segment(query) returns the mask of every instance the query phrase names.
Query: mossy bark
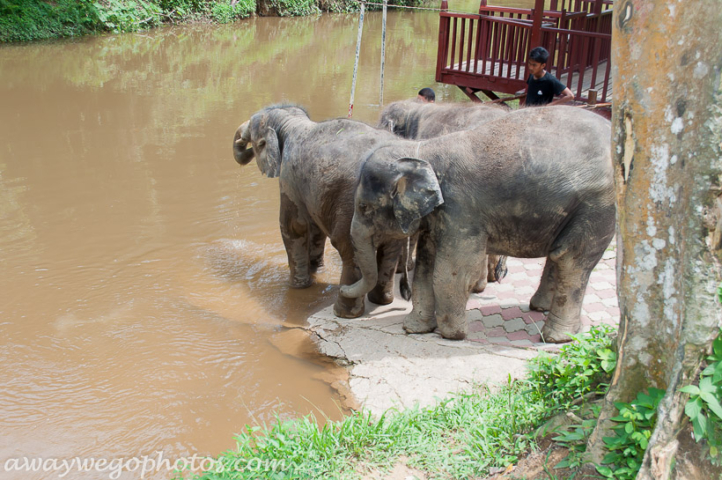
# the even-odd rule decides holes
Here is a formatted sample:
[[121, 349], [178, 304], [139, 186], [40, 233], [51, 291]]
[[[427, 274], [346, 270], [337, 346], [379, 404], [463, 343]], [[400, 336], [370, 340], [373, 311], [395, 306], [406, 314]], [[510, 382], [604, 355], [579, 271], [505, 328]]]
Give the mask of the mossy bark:
[[722, 324], [722, 310], [714, 296], [720, 277], [720, 236], [722, 216], [720, 197], [722, 132], [720, 71], [722, 67], [722, 11], [717, 0], [686, 2], [655, 0], [627, 0], [615, 2], [613, 37], [613, 152], [616, 172], [618, 211], [618, 237], [617, 274], [621, 316], [617, 368], [596, 429], [589, 441], [591, 460], [599, 463], [605, 454], [603, 437], [611, 435], [612, 418], [616, 413], [614, 402], [628, 402], [652, 386], [668, 391], [658, 411], [658, 420], [638, 479], [674, 479], [674, 463], [686, 397], [677, 390], [694, 379], [704, 355]]

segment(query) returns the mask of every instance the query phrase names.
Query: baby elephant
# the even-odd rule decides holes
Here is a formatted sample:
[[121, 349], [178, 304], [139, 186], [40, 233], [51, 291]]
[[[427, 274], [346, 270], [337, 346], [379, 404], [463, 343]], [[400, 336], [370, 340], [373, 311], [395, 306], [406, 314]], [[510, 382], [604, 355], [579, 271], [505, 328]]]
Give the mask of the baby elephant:
[[507, 115], [510, 111], [507, 107], [496, 105], [491, 105], [468, 102], [443, 104], [431, 103], [425, 103], [414, 100], [392, 102], [381, 113], [378, 127], [392, 132], [404, 138], [411, 139], [429, 139], [456, 132], [475, 128], [487, 122], [495, 120]]
[[[474, 103], [451, 103], [447, 104], [425, 103], [413, 100], [395, 102], [388, 105], [382, 112], [378, 127], [392, 131], [403, 138], [423, 140], [441, 136], [450, 133], [472, 129], [490, 121], [498, 119], [508, 114], [510, 110], [506, 106]], [[487, 255], [487, 261], [483, 263], [479, 278], [472, 290], [476, 293], [482, 292], [486, 287], [488, 282], [500, 281], [507, 273], [505, 256]], [[414, 236], [403, 250], [400, 266], [405, 266], [406, 270], [400, 270], [405, 272], [414, 267], [410, 255], [416, 245], [418, 236]]]
[[466, 336], [465, 306], [482, 264], [479, 252], [523, 258], [547, 257], [540, 284], [530, 303], [532, 309], [549, 311], [542, 333], [546, 342], [564, 342], [580, 330], [582, 301], [591, 271], [601, 258], [615, 231], [615, 191], [610, 148], [611, 124], [596, 114], [572, 107], [548, 107], [516, 111], [476, 129], [421, 142], [402, 140], [376, 148], [363, 165], [355, 195], [355, 211], [351, 229], [357, 258], [363, 277], [357, 284], [341, 288], [342, 295], [357, 298], [373, 288], [377, 279], [375, 245], [420, 233], [412, 299], [414, 310], [404, 319], [404, 329], [410, 333], [439, 332], [444, 338], [461, 339]]
[[[363, 123], [344, 119], [332, 120], [320, 123], [312, 122], [304, 109], [291, 105], [269, 106], [258, 112], [237, 129], [233, 143], [234, 158], [241, 165], [247, 165], [255, 156], [259, 170], [268, 177], [279, 177], [281, 202], [280, 211], [280, 229], [288, 257], [291, 287], [304, 288], [311, 285], [311, 275], [322, 263], [325, 244], [327, 237], [340, 254], [342, 262], [341, 285], [350, 285], [359, 279], [350, 233], [354, 208], [353, 195], [364, 152], [379, 144], [397, 139], [392, 133], [376, 129]], [[380, 305], [393, 302], [393, 276], [403, 241], [393, 240], [378, 244], [379, 252], [378, 263], [373, 267], [379, 271], [378, 279], [369, 292], [369, 300]], [[360, 294], [360, 298], [338, 297], [333, 308], [338, 317], [355, 318], [364, 314], [364, 300]], [[401, 289], [406, 298], [410, 297], [408, 279], [403, 279]]]

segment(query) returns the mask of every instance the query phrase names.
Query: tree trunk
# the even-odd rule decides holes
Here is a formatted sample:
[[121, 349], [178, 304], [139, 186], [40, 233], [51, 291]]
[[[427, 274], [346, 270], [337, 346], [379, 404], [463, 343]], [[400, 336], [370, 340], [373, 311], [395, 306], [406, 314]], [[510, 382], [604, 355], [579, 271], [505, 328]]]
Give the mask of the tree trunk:
[[720, 78], [722, 63], [722, 9], [718, 0], [685, 1], [665, 0], [616, 0], [614, 10], [613, 43], [613, 151], [616, 174], [619, 227], [617, 261], [618, 290], [621, 315], [618, 342], [618, 364], [596, 428], [589, 441], [590, 459], [598, 464], [604, 455], [603, 437], [611, 435], [611, 418], [617, 413], [613, 402], [628, 402], [652, 386], [667, 390], [658, 413], [658, 419], [638, 479], [671, 479], [686, 395], [678, 393], [679, 388], [690, 383], [698, 372], [701, 361], [722, 324], [722, 311], [714, 297], [720, 274], [722, 215], [720, 198], [722, 176], [722, 98]]

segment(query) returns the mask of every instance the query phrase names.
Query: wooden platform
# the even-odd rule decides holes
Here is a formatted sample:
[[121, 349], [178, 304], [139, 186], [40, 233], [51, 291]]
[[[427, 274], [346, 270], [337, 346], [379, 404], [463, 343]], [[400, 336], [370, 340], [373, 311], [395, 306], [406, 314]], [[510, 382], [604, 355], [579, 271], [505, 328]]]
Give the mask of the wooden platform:
[[[472, 74], [480, 76], [494, 77], [506, 79], [517, 79], [526, 82], [526, 65], [522, 64], [521, 66], [505, 64], [501, 65], [498, 63], [493, 64], [489, 61], [485, 62], [479, 61], [476, 65], [473, 60], [467, 72], [467, 61], [460, 64], [455, 64], [452, 69], [446, 69], [445, 72], [452, 73]], [[597, 91], [601, 97], [604, 87], [608, 62], [606, 60], [599, 63], [595, 77], [592, 67], [585, 69], [581, 90], [581, 95], [574, 89], [578, 88], [579, 78], [579, 72], [574, 72], [569, 83], [569, 73], [562, 74], [559, 78], [562, 83], [569, 86], [575, 96], [580, 96], [587, 98], [589, 90], [593, 89]], [[612, 80], [610, 75], [607, 95], [605, 101], [611, 102], [612, 98]], [[595, 83], [593, 87], [591, 83], [594, 76]], [[525, 90], [521, 90], [515, 93], [521, 94]], [[474, 66], [476, 66], [476, 71], [474, 71]], [[554, 74], [553, 69], [550, 73]]]

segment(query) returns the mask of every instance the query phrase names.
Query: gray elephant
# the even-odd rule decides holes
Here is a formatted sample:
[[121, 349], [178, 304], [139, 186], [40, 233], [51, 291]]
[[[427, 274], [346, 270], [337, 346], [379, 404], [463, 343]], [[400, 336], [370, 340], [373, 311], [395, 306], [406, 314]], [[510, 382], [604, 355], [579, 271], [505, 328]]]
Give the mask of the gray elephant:
[[530, 308], [549, 312], [542, 332], [546, 342], [564, 342], [580, 330], [582, 301], [591, 271], [601, 258], [615, 231], [615, 192], [610, 148], [611, 124], [596, 114], [572, 107], [548, 107], [519, 110], [474, 130], [451, 134], [430, 141], [414, 142], [400, 140], [374, 149], [363, 166], [355, 194], [355, 212], [351, 228], [357, 258], [363, 277], [358, 283], [341, 288], [342, 295], [357, 298], [373, 287], [376, 281], [375, 244], [420, 233], [413, 296], [413, 310], [403, 321], [407, 333], [424, 333], [436, 329], [444, 338], [461, 339], [466, 335], [465, 306], [481, 262], [478, 252], [526, 258], [547, 257], [541, 282], [530, 303]]
[[425, 103], [414, 100], [406, 100], [390, 103], [381, 113], [378, 127], [393, 132], [402, 137], [409, 139], [429, 139], [456, 132], [470, 129], [492, 120], [496, 120], [508, 114], [510, 110], [503, 106], [482, 104], [469, 102], [463, 103], [451, 103], [447, 104]]
[[[415, 100], [406, 100], [391, 103], [381, 113], [378, 127], [391, 131], [404, 138], [421, 140], [438, 137], [446, 134], [475, 128], [487, 122], [495, 120], [507, 115], [511, 110], [505, 106], [475, 103], [450, 103], [446, 104], [426, 103]], [[507, 273], [505, 256], [489, 255], [472, 290], [477, 293], [484, 291], [488, 282], [500, 281]], [[417, 235], [410, 239], [409, 246], [403, 249], [400, 265], [406, 267], [407, 271], [414, 266], [408, 251], [412, 253], [417, 241]]]
[[[294, 288], [304, 288], [311, 285], [311, 275], [322, 263], [325, 244], [327, 237], [338, 251], [342, 261], [341, 285], [353, 284], [359, 278], [351, 242], [350, 231], [354, 208], [353, 201], [354, 188], [362, 162], [362, 153], [379, 144], [395, 140], [395, 135], [359, 122], [341, 119], [317, 123], [312, 121], [304, 109], [291, 105], [279, 105], [265, 108], [255, 114], [236, 131], [233, 143], [234, 158], [241, 165], [247, 165], [255, 156], [259, 170], [268, 177], [279, 177], [281, 202], [280, 209], [280, 227], [290, 266], [290, 285]], [[378, 264], [373, 267], [380, 272], [369, 292], [369, 300], [380, 305], [393, 302], [393, 286], [396, 264], [403, 242], [391, 241], [379, 244]], [[364, 314], [364, 298], [339, 297], [334, 306], [335, 315], [346, 318], [354, 318]], [[407, 279], [401, 286], [405, 296], [410, 297]]]

